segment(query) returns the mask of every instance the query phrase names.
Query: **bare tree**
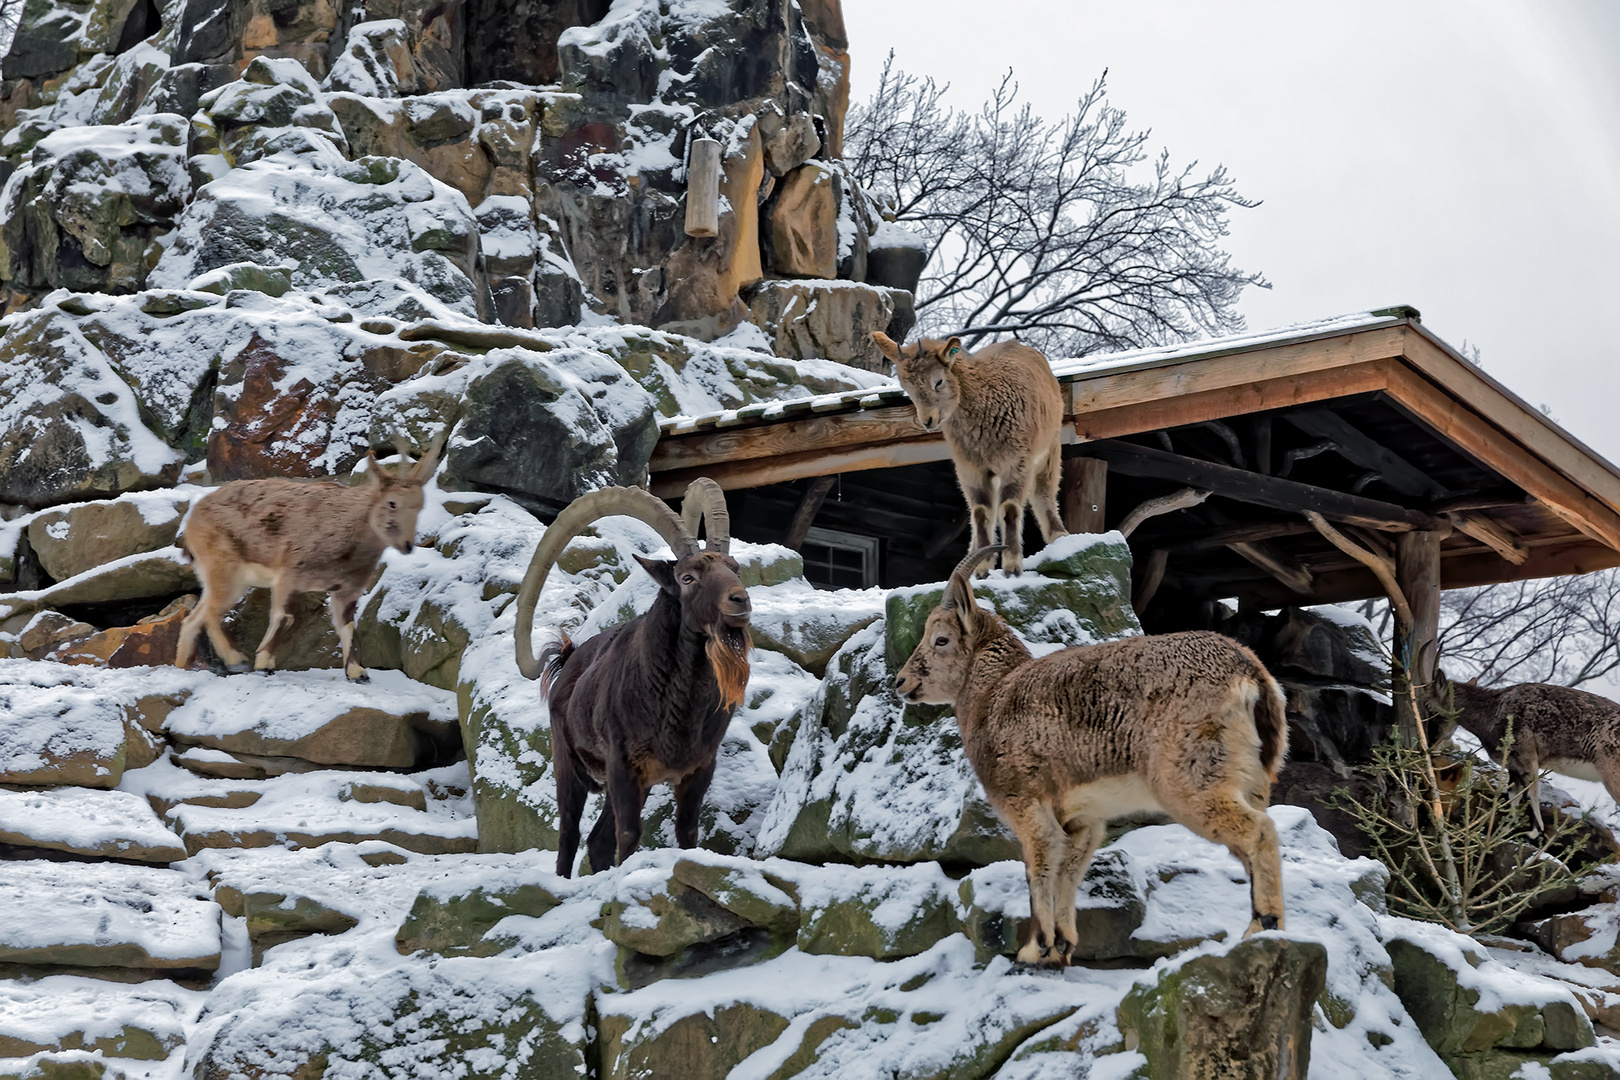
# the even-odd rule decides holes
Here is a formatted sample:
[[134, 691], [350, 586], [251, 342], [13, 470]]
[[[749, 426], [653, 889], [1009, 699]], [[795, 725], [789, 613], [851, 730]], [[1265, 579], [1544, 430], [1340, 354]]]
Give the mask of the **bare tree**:
[[[8, 55], [23, 15], [27, 0], [0, 0], [0, 62]], [[0, 78], [4, 77], [3, 67], [0, 67]]]
[[1165, 152], [1150, 160], [1145, 148], [1150, 132], [1128, 130], [1124, 113], [1106, 102], [1105, 72], [1079, 100], [1074, 114], [1052, 125], [1021, 103], [1010, 70], [978, 113], [958, 113], [941, 100], [947, 87], [896, 70], [891, 52], [873, 98], [849, 111], [845, 156], [861, 186], [875, 199], [883, 216], [910, 226], [926, 238], [931, 256], [917, 295], [918, 324], [930, 334], [958, 333], [972, 344], [992, 335], [1015, 335], [1056, 355], [1079, 355], [1233, 332], [1244, 325], [1234, 308], [1245, 285], [1269, 286], [1260, 275], [1236, 270], [1221, 247], [1230, 210], [1258, 205], [1238, 194], [1223, 166], [1197, 177], [1195, 163], [1177, 169]]

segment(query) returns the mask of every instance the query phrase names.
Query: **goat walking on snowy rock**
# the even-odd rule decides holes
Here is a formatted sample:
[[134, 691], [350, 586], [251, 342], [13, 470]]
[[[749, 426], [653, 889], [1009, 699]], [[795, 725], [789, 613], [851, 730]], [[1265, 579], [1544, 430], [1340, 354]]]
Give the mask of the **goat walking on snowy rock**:
[[[701, 804], [713, 778], [717, 753], [748, 679], [750, 601], [729, 548], [729, 517], [720, 487], [709, 479], [698, 479], [687, 489], [682, 520], [663, 502], [640, 488], [605, 488], [571, 502], [543, 534], [520, 590], [517, 609], [517, 664], [526, 678], [539, 678], [550, 707], [551, 745], [559, 814], [558, 875], [569, 877], [579, 842], [580, 821], [587, 793], [606, 790], [606, 803], [586, 843], [593, 872], [618, 864], [636, 850], [642, 834], [641, 813], [650, 787], [666, 779], [674, 786], [676, 842], [683, 848], [696, 847]], [[675, 560], [636, 559], [660, 587], [651, 609], [576, 646], [566, 638], [546, 644], [536, 657], [530, 644], [535, 607], [547, 576], [568, 542], [599, 517], [631, 516], [653, 527], [675, 552]], [[707, 532], [706, 549], [696, 538], [700, 513]]]
[[247, 670], [246, 656], [234, 648], [224, 630], [221, 618], [251, 586], [271, 589], [269, 624], [253, 660], [256, 670], [273, 670], [275, 639], [290, 617], [285, 607], [296, 592], [326, 591], [332, 621], [341, 641], [343, 666], [350, 681], [366, 681], [366, 672], [351, 655], [355, 608], [387, 547], [411, 553], [426, 481], [432, 476], [443, 441], [442, 436], [414, 466], [407, 466], [408, 455], [401, 439], [398, 473], [390, 475], [369, 452], [367, 481], [357, 486], [335, 481], [312, 482], [280, 478], [232, 481], [200, 498], [187, 519], [180, 547], [193, 559], [203, 590], [197, 606], [182, 622], [175, 663], [183, 669], [193, 662], [198, 634], [205, 629], [220, 659], [233, 670]]
[[[1017, 342], [999, 342], [972, 354], [963, 351], [959, 337], [943, 341], [924, 339], [902, 348], [885, 334], [874, 331], [871, 338], [896, 368], [899, 382], [915, 405], [918, 423], [928, 431], [943, 430], [970, 514], [973, 531], [968, 551], [984, 550], [994, 543], [999, 525], [1002, 568], [1012, 575], [1021, 572], [1023, 516], [1026, 503], [1032, 507], [1045, 543], [1067, 534], [1057, 502], [1061, 465], [1060, 431], [1064, 411], [1061, 388], [1042, 353]], [[988, 559], [979, 576], [988, 571]]]
[[955, 568], [941, 603], [928, 617], [921, 640], [893, 682], [907, 702], [954, 705], [966, 754], [993, 805], [1021, 840], [1029, 885], [1033, 934], [1018, 954], [1019, 961], [1057, 966], [1067, 963], [1076, 938], [1076, 890], [1111, 818], [1160, 810], [1198, 835], [1230, 848], [1250, 875], [1252, 916], [1247, 933], [1284, 926], [1278, 836], [1265, 808], [1287, 745], [1282, 692], [1252, 652], [1232, 639], [1208, 631], [1142, 637], [1067, 649], [1035, 659], [999, 615], [976, 606], [968, 573], [988, 552], [974, 551]]

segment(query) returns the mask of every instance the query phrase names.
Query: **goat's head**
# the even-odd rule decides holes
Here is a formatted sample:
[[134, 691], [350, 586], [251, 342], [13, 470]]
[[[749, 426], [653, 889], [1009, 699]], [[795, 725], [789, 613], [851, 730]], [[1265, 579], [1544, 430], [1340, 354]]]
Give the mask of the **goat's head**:
[[894, 689], [907, 702], [921, 704], [954, 704], [966, 680], [975, 650], [983, 632], [996, 616], [979, 608], [972, 592], [971, 575], [980, 563], [1003, 549], [1004, 545], [990, 545], [974, 551], [961, 561], [949, 577], [942, 601], [928, 617], [919, 643], [893, 680]]
[[871, 338], [895, 367], [898, 381], [914, 404], [919, 425], [929, 431], [937, 431], [954, 413], [961, 398], [955, 364], [966, 355], [959, 338], [953, 337], [947, 340], [925, 339], [903, 347], [881, 332], [873, 332]]
[[387, 545], [407, 554], [413, 550], [417, 519], [423, 504], [423, 486], [433, 473], [445, 439], [441, 433], [423, 457], [413, 464], [409, 464], [408, 448], [403, 438], [397, 436], [395, 441], [401, 460], [395, 471], [390, 473], [381, 466], [372, 452], [367, 451], [368, 470], [367, 489], [373, 502], [368, 521], [374, 533]]
[[[567, 543], [598, 518], [614, 515], [631, 516], [653, 527], [671, 547], [676, 557], [672, 560], [637, 559], [665, 592], [680, 603], [683, 625], [708, 637], [707, 651], [727, 706], [740, 700], [748, 675], [750, 600], [740, 581], [738, 564], [729, 554], [729, 516], [722, 491], [714, 481], [701, 477], [687, 488], [681, 517], [660, 500], [640, 488], [605, 488], [581, 497], [569, 505], [548, 528], [536, 550], [520, 590], [517, 611], [517, 663], [526, 678], [539, 678], [545, 665], [532, 652], [531, 638], [534, 611], [546, 578]], [[696, 539], [700, 521], [707, 534], [705, 544]]]

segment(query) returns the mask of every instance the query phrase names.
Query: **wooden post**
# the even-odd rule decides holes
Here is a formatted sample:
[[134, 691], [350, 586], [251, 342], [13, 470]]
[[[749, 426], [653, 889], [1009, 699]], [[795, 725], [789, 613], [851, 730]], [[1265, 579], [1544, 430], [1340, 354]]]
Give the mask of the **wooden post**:
[[1107, 463], [1099, 459], [1087, 457], [1066, 458], [1062, 463], [1060, 494], [1060, 507], [1065, 527], [1072, 533], [1101, 533], [1105, 527]]
[[720, 144], [709, 137], [692, 140], [688, 161], [688, 178], [685, 234], [694, 237], [715, 237], [718, 233], [719, 216]]
[[1410, 690], [1414, 685], [1421, 689], [1431, 683], [1437, 668], [1440, 597], [1441, 543], [1448, 531], [1439, 530], [1414, 530], [1396, 537], [1396, 581], [1411, 610], [1411, 626], [1404, 634], [1398, 626], [1396, 633], [1392, 679], [1400, 738], [1406, 745], [1419, 746]]
[[792, 519], [784, 542], [786, 546], [796, 551], [801, 550], [808, 533], [826, 497], [838, 479], [837, 474], [815, 477], [804, 493]]

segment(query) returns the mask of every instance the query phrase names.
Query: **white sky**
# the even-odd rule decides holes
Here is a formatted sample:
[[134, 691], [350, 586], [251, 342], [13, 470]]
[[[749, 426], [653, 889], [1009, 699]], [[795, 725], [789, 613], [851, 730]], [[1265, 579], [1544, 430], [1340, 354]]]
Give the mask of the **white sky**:
[[1487, 370], [1608, 458], [1620, 463], [1620, 350], [1611, 326], [1620, 311], [1620, 2], [1613, 0], [1028, 0], [845, 0], [856, 102], [869, 96], [890, 47], [902, 69], [952, 83], [952, 104], [974, 109], [1009, 66], [1038, 112], [1052, 120], [1068, 113], [1082, 90], [1107, 67], [1111, 101], [1179, 162], [1225, 163], [1244, 194], [1264, 205], [1232, 214], [1228, 249], [1239, 267], [1264, 273], [1273, 290], [1248, 290], [1240, 308], [1253, 330], [1402, 302], [1419, 308], [1426, 326], [1455, 346], [1477, 345]]

